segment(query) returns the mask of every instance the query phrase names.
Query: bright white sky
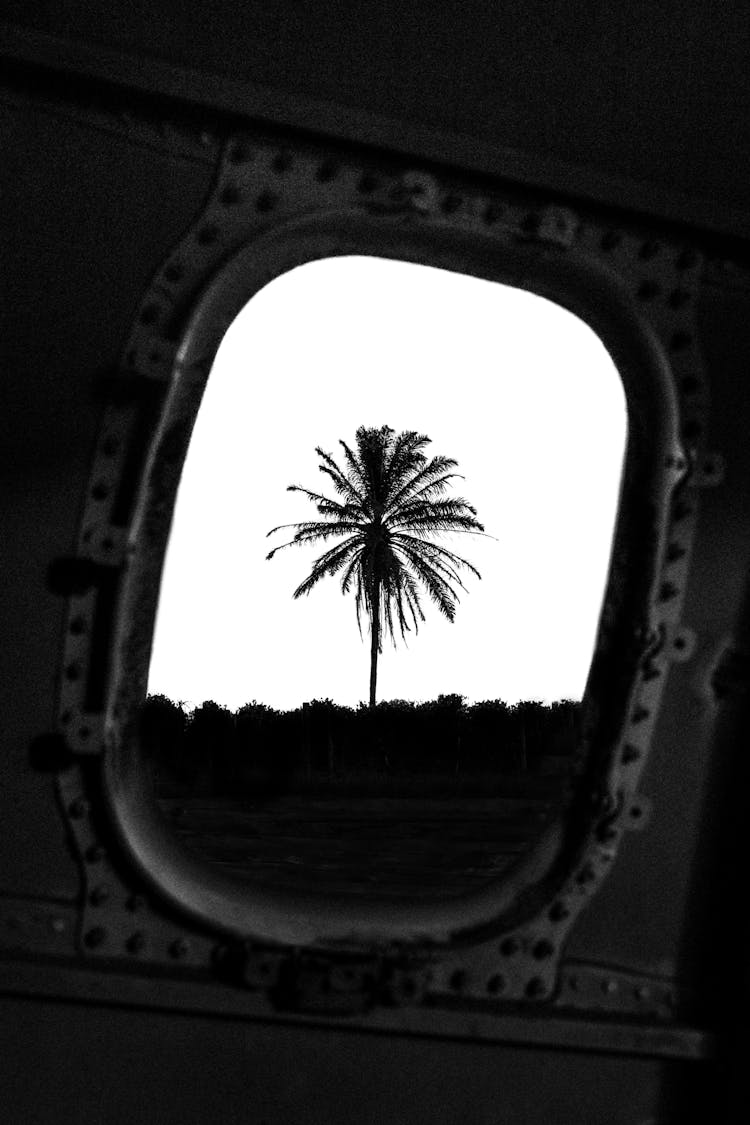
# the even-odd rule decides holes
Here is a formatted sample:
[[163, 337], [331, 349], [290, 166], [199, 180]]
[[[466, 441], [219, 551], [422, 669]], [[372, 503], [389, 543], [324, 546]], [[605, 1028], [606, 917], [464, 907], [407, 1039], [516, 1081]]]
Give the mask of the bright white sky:
[[454, 457], [465, 480], [455, 481], [454, 493], [471, 502], [492, 538], [447, 535], [441, 542], [474, 562], [483, 580], [468, 573], [453, 625], [423, 596], [427, 621], [395, 649], [386, 640], [378, 669], [378, 699], [432, 700], [440, 693], [462, 693], [469, 701], [580, 698], [585, 687], [607, 569], [626, 438], [625, 398], [618, 374], [599, 339], [583, 322], [553, 303], [519, 290], [429, 267], [353, 256], [305, 264], [273, 281], [253, 297], [227, 333], [214, 364], [185, 465], [164, 573], [148, 690], [194, 706], [208, 698], [234, 709], [253, 699], [286, 710], [318, 697], [353, 706], [369, 695], [369, 637], [357, 631], [353, 595], [342, 596], [337, 578], [322, 580], [305, 599], [291, 597], [324, 547], [292, 547], [265, 561], [269, 548], [288, 539], [265, 535], [273, 526], [319, 516], [310, 501], [285, 489], [291, 483], [333, 495], [331, 481], [318, 470], [317, 444], [339, 460], [339, 438], [353, 446], [358, 425], [418, 430], [433, 439], [426, 452]]

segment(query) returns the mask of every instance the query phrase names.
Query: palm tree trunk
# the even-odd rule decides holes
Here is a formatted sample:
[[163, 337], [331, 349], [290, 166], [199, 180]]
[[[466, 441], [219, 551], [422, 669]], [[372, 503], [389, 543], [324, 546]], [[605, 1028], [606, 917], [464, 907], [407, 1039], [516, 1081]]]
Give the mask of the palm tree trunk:
[[374, 708], [376, 700], [377, 666], [379, 639], [380, 583], [375, 579], [371, 602], [372, 606], [371, 637], [370, 695], [369, 704], [370, 708]]

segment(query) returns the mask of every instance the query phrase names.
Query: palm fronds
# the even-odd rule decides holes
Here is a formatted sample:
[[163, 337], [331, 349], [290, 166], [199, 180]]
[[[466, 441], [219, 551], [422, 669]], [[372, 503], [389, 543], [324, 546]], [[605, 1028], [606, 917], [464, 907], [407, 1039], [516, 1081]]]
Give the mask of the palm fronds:
[[268, 552], [268, 560], [285, 547], [346, 537], [317, 558], [309, 575], [294, 591], [295, 598], [308, 594], [322, 578], [340, 574], [343, 595], [353, 590], [359, 631], [363, 614], [369, 619], [371, 640], [371, 680], [370, 703], [374, 705], [377, 654], [382, 651], [383, 632], [395, 642], [396, 630], [402, 638], [426, 619], [418, 596], [421, 585], [445, 617], [453, 622], [458, 598], [457, 588], [465, 589], [459, 571], [464, 567], [481, 579], [479, 571], [463, 557], [432, 541], [434, 536], [449, 533], [484, 533], [475, 509], [464, 498], [444, 496], [450, 482], [459, 477], [456, 460], [439, 455], [429, 460], [424, 451], [431, 439], [412, 430], [397, 434], [389, 427], [357, 429], [355, 450], [341, 440], [345, 465], [343, 469], [330, 454], [318, 447], [319, 470], [329, 477], [339, 500], [294, 484], [288, 490], [303, 493], [315, 506], [322, 519], [277, 526], [267, 534], [294, 529], [293, 538]]

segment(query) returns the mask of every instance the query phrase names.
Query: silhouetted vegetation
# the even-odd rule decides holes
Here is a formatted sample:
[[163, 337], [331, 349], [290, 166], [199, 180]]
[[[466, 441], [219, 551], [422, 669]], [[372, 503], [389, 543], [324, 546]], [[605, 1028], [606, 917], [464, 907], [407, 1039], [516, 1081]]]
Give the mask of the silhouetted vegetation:
[[280, 711], [252, 700], [235, 712], [208, 700], [191, 711], [161, 695], [148, 696], [141, 715], [142, 744], [154, 771], [157, 792], [163, 796], [191, 795], [248, 797], [294, 790], [350, 793], [382, 791], [409, 795], [412, 783], [416, 791], [491, 792], [493, 778], [524, 778], [530, 775], [574, 773], [581, 731], [581, 704], [567, 699], [548, 705], [530, 700], [511, 707], [496, 699], [467, 705], [461, 695], [441, 695], [432, 702], [387, 701], [370, 708], [362, 704], [356, 709], [336, 704], [329, 699], [314, 700], [293, 711]]
[[376, 704], [377, 663], [384, 633], [395, 642], [395, 627], [402, 636], [425, 620], [419, 594], [425, 591], [449, 622], [454, 620], [458, 596], [456, 588], [465, 589], [458, 570], [465, 568], [481, 578], [477, 569], [465, 559], [433, 540], [445, 532], [483, 533], [476, 511], [464, 498], [444, 496], [456, 473], [457, 461], [441, 455], [428, 460], [423, 451], [431, 439], [412, 430], [396, 434], [389, 426], [357, 428], [355, 451], [341, 441], [347, 464], [343, 471], [330, 454], [317, 447], [321, 471], [332, 480], [339, 501], [297, 485], [288, 486], [288, 491], [300, 492], [313, 502], [322, 518], [273, 528], [268, 534], [294, 528], [294, 538], [269, 552], [268, 560], [285, 547], [343, 539], [318, 557], [309, 576], [294, 590], [294, 599], [307, 594], [323, 577], [340, 576], [342, 593], [354, 592], [358, 625], [364, 613], [370, 625], [371, 653], [369, 706]]

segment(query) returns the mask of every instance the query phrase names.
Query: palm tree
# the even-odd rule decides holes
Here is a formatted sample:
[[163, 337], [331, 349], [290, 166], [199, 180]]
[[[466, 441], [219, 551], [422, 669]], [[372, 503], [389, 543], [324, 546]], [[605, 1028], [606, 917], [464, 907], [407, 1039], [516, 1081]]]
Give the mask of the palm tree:
[[321, 471], [332, 480], [338, 500], [296, 485], [288, 486], [288, 491], [302, 492], [315, 504], [322, 519], [278, 526], [268, 533], [295, 528], [293, 539], [268, 552], [269, 560], [280, 550], [295, 544], [316, 543], [344, 537], [316, 560], [310, 574], [294, 591], [294, 599], [307, 594], [323, 577], [341, 574], [341, 592], [355, 591], [357, 620], [360, 630], [363, 609], [369, 619], [371, 640], [370, 707], [375, 705], [378, 655], [382, 650], [383, 631], [389, 634], [395, 646], [394, 620], [404, 640], [411, 623], [417, 632], [419, 621], [426, 620], [420, 603], [420, 582], [448, 621], [453, 621], [458, 597], [455, 584], [465, 590], [457, 569], [464, 566], [481, 578], [474, 565], [430, 539], [445, 532], [477, 533], [485, 530], [476, 518], [476, 510], [463, 499], [444, 496], [458, 462], [442, 455], [428, 459], [423, 451], [431, 439], [412, 430], [397, 434], [385, 425], [381, 429], [361, 427], [356, 431], [356, 453], [342, 440], [346, 469], [342, 470], [330, 454], [317, 447]]

